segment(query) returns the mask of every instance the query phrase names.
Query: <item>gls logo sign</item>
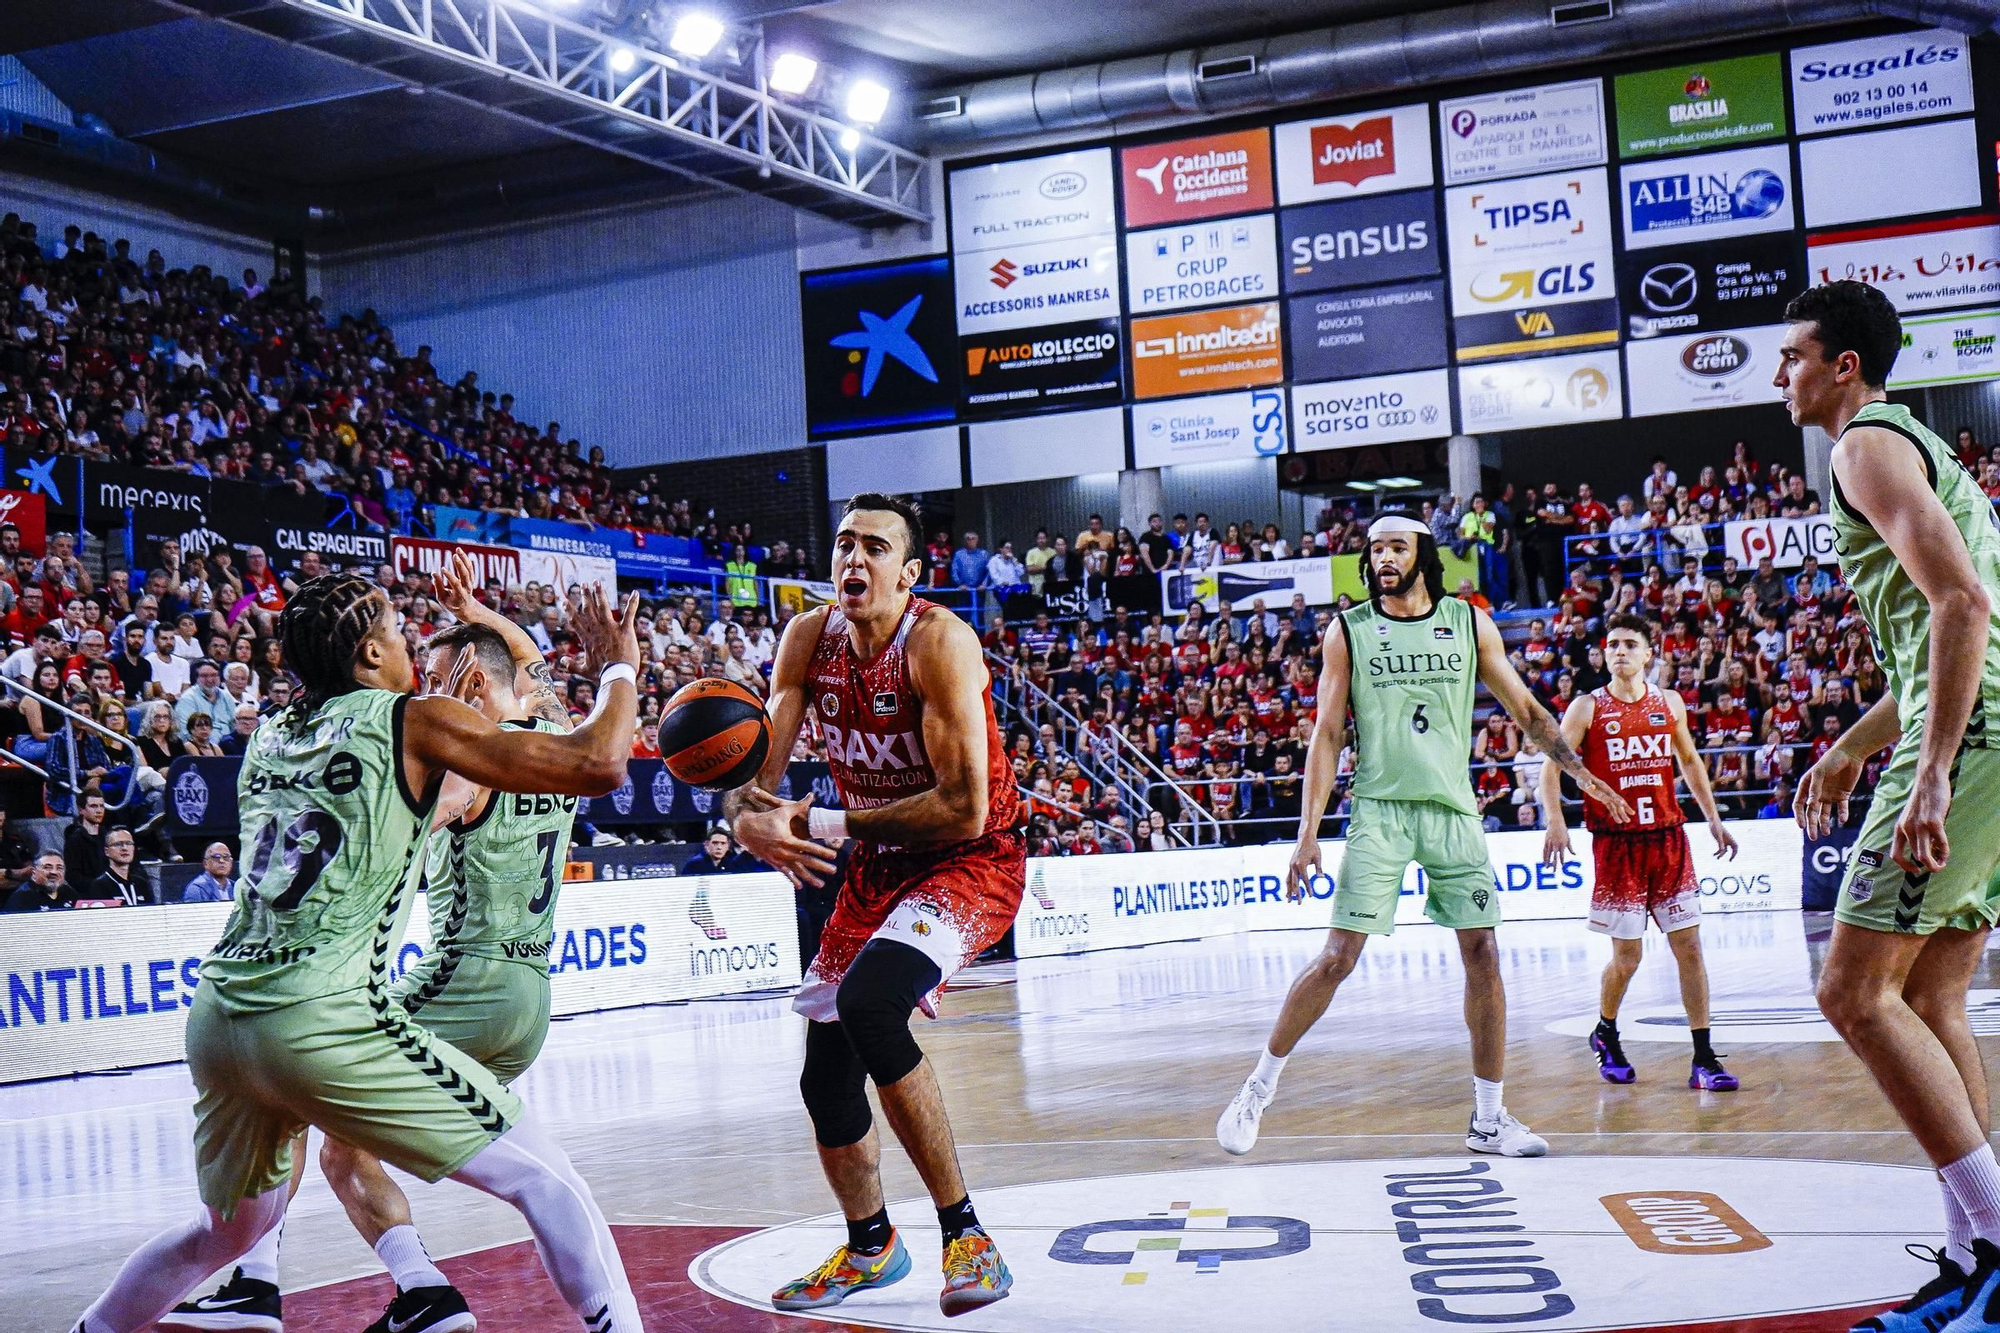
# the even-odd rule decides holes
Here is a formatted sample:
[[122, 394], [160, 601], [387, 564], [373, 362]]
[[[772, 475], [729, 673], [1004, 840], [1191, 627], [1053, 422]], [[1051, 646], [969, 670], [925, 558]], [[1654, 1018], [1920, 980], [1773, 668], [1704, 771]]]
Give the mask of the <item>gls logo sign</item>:
[[1487, 304], [1518, 303], [1536, 298], [1577, 297], [1597, 291], [1599, 266], [1594, 260], [1580, 263], [1554, 265], [1538, 269], [1525, 269], [1476, 274], [1469, 285], [1469, 293], [1474, 299]]

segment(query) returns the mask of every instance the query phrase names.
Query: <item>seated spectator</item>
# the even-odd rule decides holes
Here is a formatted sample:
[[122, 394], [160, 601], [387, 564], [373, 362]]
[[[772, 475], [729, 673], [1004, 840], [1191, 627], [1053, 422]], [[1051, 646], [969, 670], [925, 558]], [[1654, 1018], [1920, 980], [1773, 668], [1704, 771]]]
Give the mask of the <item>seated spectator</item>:
[[700, 851], [686, 861], [679, 872], [684, 876], [730, 874], [756, 869], [755, 861], [735, 848], [732, 836], [727, 828], [719, 824], [710, 830], [704, 840]]
[[244, 702], [235, 707], [232, 731], [219, 743], [222, 754], [239, 757], [244, 755], [262, 719], [256, 703]]
[[226, 753], [213, 738], [213, 720], [207, 712], [196, 712], [187, 719], [187, 738], [182, 744], [183, 754], [192, 757], [224, 757]]
[[137, 906], [150, 901], [151, 894], [150, 885], [135, 868], [136, 846], [134, 834], [127, 828], [113, 828], [106, 833], [103, 840], [103, 850], [106, 863], [104, 870], [80, 890], [80, 900], [108, 902], [123, 906]]
[[186, 885], [181, 902], [226, 902], [235, 900], [235, 885], [233, 856], [225, 843], [215, 841], [204, 850], [202, 870]]
[[33, 866], [33, 853], [26, 839], [12, 828], [4, 806], [0, 806], [0, 901], [31, 877]]
[[6, 901], [5, 910], [10, 913], [55, 910], [71, 906], [78, 896], [66, 879], [64, 858], [60, 852], [48, 850], [39, 854], [34, 861], [30, 879], [12, 891]]

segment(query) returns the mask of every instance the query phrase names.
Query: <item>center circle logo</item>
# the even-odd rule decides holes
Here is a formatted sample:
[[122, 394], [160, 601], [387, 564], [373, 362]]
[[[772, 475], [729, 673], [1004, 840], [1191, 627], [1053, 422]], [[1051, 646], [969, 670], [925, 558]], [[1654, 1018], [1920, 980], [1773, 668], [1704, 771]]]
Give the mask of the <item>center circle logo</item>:
[[[1327, 1281], [1339, 1280], [1340, 1327], [1392, 1333], [1465, 1325], [1623, 1330], [1728, 1319], [1739, 1333], [1780, 1333], [1808, 1310], [1859, 1311], [1904, 1298], [1919, 1277], [1899, 1241], [1927, 1238], [1938, 1222], [1934, 1176], [1929, 1170], [1869, 1163], [1766, 1158], [1562, 1156], [1531, 1160], [1446, 1158], [1280, 1163], [980, 1188], [979, 1211], [1016, 1277], [1011, 1298], [979, 1313], [977, 1327], [990, 1333], [1066, 1328], [1154, 1333], [1163, 1328], [1327, 1327]], [[718, 1297], [767, 1311], [769, 1291], [816, 1266], [846, 1235], [838, 1213], [734, 1238], [701, 1254], [689, 1268], [695, 1284]], [[859, 1294], [839, 1306], [841, 1324], [927, 1331], [961, 1328], [938, 1313], [935, 1282], [922, 1279]], [[934, 1229], [910, 1224], [903, 1233], [918, 1275], [936, 1274], [940, 1248]], [[927, 1199], [891, 1204], [892, 1217], [927, 1217]]]

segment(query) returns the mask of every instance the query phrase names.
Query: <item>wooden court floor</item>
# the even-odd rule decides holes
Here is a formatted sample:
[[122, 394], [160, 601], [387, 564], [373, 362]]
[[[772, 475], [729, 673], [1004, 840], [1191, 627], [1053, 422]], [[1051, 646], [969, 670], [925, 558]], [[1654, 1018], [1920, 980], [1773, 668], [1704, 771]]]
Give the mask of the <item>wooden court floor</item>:
[[[1254, 1155], [1231, 1159], [1212, 1142], [1213, 1121], [1245, 1075], [1290, 977], [1319, 944], [1316, 934], [1290, 931], [987, 968], [918, 1034], [943, 1079], [974, 1200], [1017, 1273], [1015, 1297], [949, 1325], [936, 1313], [936, 1226], [905, 1158], [885, 1148], [885, 1187], [918, 1264], [911, 1280], [841, 1307], [851, 1327], [1017, 1329], [1445, 1328], [1474, 1315], [1485, 1328], [1831, 1330], [1916, 1288], [1926, 1275], [1901, 1249], [1941, 1228], [1935, 1180], [1858, 1063], [1819, 1021], [1811, 1000], [1826, 918], [1749, 913], [1706, 920], [1719, 1049], [1745, 1086], [1735, 1095], [1690, 1092], [1672, 959], [1654, 936], [1622, 1023], [1640, 1080], [1629, 1088], [1601, 1084], [1583, 1042], [1608, 944], [1575, 922], [1511, 924], [1500, 935], [1511, 1013], [1507, 1105], [1553, 1144], [1539, 1162], [1475, 1158], [1462, 1145], [1471, 1100], [1455, 947], [1446, 931], [1421, 925], [1374, 944], [1287, 1070]], [[764, 1292], [815, 1263], [840, 1237], [796, 1091], [802, 1024], [775, 998], [623, 1011], [560, 1023], [520, 1091], [565, 1142], [617, 1231], [651, 1328], [725, 1332], [810, 1328], [755, 1304]], [[0, 1089], [0, 1211], [8, 1231], [1, 1327], [62, 1331], [141, 1239], [195, 1206], [186, 1072], [177, 1067]], [[419, 1226], [492, 1333], [572, 1329], [513, 1212], [450, 1183], [411, 1189]], [[389, 1288], [315, 1170], [292, 1208], [282, 1254], [290, 1329], [358, 1329], [377, 1314]], [[1978, 1026], [2000, 1036], [2000, 973], [1989, 959], [1973, 993]]]

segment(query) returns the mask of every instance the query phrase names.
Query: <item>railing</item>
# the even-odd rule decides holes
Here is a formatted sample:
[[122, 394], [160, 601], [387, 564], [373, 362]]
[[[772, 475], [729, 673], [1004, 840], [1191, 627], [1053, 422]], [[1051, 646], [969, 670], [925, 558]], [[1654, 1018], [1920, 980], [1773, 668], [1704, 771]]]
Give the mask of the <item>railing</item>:
[[[119, 801], [107, 804], [107, 809], [122, 810], [131, 803], [138, 789], [139, 752], [133, 737], [114, 731], [17, 681], [0, 675], [0, 685], [12, 694], [35, 700], [40, 707], [51, 710], [111, 741], [106, 757], [113, 757], [112, 746], [129, 755], [130, 773]], [[71, 803], [69, 814], [74, 814], [86, 785], [80, 781], [75, 732], [72, 726], [62, 728], [61, 737], [68, 758], [67, 779], [59, 785], [68, 789]], [[4, 761], [35, 773], [47, 783], [54, 781], [49, 770], [10, 752]]]
[[1563, 574], [1578, 565], [1591, 562], [1617, 561], [1620, 565], [1635, 564], [1641, 569], [1651, 563], [1678, 570], [1680, 562], [1686, 555], [1696, 555], [1705, 574], [1721, 569], [1725, 523], [1718, 521], [1699, 525], [1703, 545], [1685, 544], [1673, 535], [1673, 530], [1655, 528], [1623, 533], [1593, 533], [1568, 536], [1563, 539]]

